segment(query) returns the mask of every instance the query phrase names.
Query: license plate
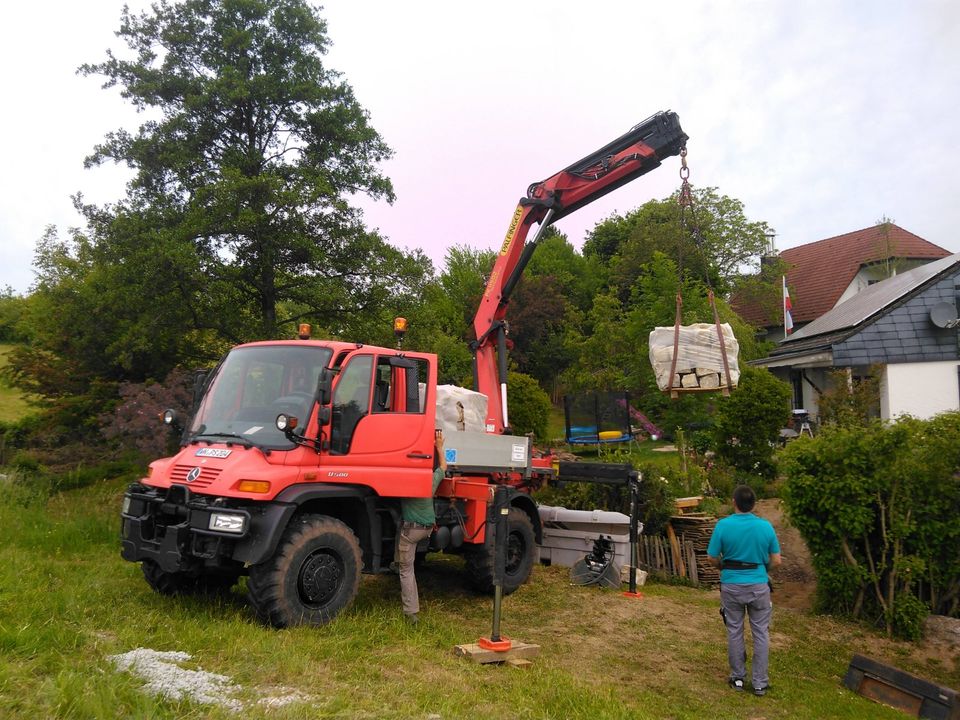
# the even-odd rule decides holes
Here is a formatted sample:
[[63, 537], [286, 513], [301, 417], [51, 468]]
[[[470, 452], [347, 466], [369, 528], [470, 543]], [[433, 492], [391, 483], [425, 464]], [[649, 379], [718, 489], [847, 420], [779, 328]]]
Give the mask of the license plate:
[[222, 458], [220, 459], [226, 458], [231, 454], [232, 450], [215, 448], [201, 448], [196, 451], [195, 456], [203, 457]]

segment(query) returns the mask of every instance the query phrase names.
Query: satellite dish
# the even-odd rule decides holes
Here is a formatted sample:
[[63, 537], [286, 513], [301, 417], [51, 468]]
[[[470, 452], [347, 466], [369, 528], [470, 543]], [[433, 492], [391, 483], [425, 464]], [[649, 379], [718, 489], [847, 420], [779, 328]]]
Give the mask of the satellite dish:
[[933, 324], [940, 328], [949, 328], [956, 327], [960, 321], [958, 321], [956, 308], [953, 303], [945, 302], [941, 302], [930, 308], [930, 319]]

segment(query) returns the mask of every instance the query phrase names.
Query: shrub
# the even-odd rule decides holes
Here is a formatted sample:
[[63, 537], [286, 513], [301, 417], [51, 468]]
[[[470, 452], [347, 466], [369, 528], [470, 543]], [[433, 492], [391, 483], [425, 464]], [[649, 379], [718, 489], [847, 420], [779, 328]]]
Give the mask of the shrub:
[[960, 413], [949, 413], [928, 421], [905, 418], [891, 425], [875, 421], [861, 427], [836, 425], [824, 427], [816, 438], [801, 438], [789, 445], [783, 452], [783, 498], [792, 520], [811, 549], [818, 578], [818, 610], [872, 619], [893, 635], [914, 638], [926, 612], [957, 614], [960, 591], [960, 560], [956, 551], [960, 538], [960, 488], [956, 479], [960, 464]]
[[764, 484], [776, 476], [776, 464], [774, 460], [774, 450], [780, 431], [789, 420], [791, 391], [789, 385], [778, 379], [767, 370], [747, 366], [742, 370], [739, 387], [728, 397], [721, 398], [718, 404], [715, 429], [717, 454], [719, 458], [737, 470], [743, 481], [761, 493]]
[[102, 432], [106, 440], [119, 439], [125, 446], [133, 448], [152, 459], [170, 454], [178, 439], [171, 430], [161, 423], [162, 413], [169, 408], [176, 410], [183, 419], [187, 417], [192, 405], [193, 374], [181, 369], [174, 369], [163, 382], [124, 383], [119, 386], [120, 402], [113, 411], [101, 416]]
[[0, 422], [0, 466], [9, 463], [11, 458], [16, 455], [18, 451], [28, 447], [32, 438], [41, 436], [44, 429], [43, 417], [35, 414], [31, 414], [13, 422]]
[[822, 424], [833, 424], [853, 426], [862, 426], [878, 416], [880, 404], [880, 387], [881, 367], [872, 365], [866, 376], [857, 378], [849, 378], [846, 370], [834, 370], [829, 373], [828, 389], [823, 392], [818, 401], [818, 408]]
[[[508, 387], [509, 421], [514, 433], [518, 435], [533, 433], [537, 439], [546, 440], [548, 423], [551, 405], [548, 395], [531, 376], [516, 372], [510, 372], [508, 376]], [[497, 398], [489, 398], [489, 402], [497, 402]]]

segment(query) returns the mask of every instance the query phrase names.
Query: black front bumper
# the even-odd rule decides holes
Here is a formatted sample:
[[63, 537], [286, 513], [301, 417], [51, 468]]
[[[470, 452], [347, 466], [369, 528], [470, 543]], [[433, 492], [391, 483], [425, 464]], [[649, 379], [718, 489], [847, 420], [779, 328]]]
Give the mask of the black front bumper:
[[[229, 567], [260, 562], [273, 553], [279, 533], [295, 510], [293, 505], [269, 502], [244, 504], [230, 499], [191, 493], [189, 486], [175, 484], [168, 489], [153, 488], [136, 483], [130, 486], [124, 496], [124, 507], [121, 513], [121, 557], [132, 562], [150, 560], [156, 563], [166, 572], [198, 573], [205, 569]], [[210, 529], [211, 514], [219, 512], [244, 517], [243, 530], [238, 533], [228, 533]]]

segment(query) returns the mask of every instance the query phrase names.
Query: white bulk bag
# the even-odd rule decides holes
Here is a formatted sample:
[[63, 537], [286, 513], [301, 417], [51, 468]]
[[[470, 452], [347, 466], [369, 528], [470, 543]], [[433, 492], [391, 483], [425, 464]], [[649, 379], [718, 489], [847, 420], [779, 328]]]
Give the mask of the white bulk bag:
[[649, 335], [649, 358], [655, 372], [659, 389], [663, 391], [681, 391], [714, 390], [737, 387], [739, 379], [738, 357], [739, 345], [728, 322], [721, 324], [730, 376], [729, 381], [724, 376], [724, 364], [716, 325], [712, 323], [700, 323], [680, 327], [675, 376], [670, 377], [673, 358], [675, 327], [656, 327]]

